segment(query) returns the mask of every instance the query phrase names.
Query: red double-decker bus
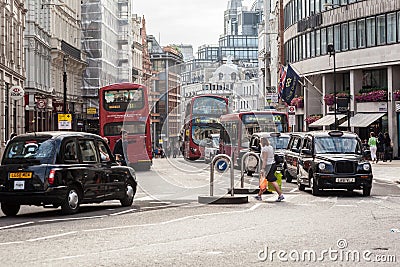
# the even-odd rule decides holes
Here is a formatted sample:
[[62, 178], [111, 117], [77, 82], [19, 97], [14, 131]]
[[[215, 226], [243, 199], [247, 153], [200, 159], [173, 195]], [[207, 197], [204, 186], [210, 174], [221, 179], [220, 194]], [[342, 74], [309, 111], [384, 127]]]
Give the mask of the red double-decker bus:
[[183, 154], [186, 159], [195, 160], [204, 157], [204, 146], [206, 139], [210, 139], [212, 134], [219, 134], [222, 128], [221, 124], [219, 121], [220, 116], [228, 113], [228, 99], [217, 95], [202, 95], [193, 97], [186, 106], [185, 119], [185, 123], [182, 130], [183, 140], [182, 149]]
[[232, 159], [239, 165], [240, 165], [239, 159], [240, 151], [244, 149], [248, 149], [251, 135], [258, 132], [289, 132], [288, 113], [271, 110], [267, 110], [265, 111], [249, 111], [230, 114], [221, 116], [220, 121], [223, 127], [223, 131], [221, 132], [220, 143], [220, 152], [228, 155], [232, 155]]
[[143, 85], [132, 83], [117, 83], [100, 88], [99, 93], [99, 115], [100, 135], [108, 138], [112, 151], [116, 142], [121, 136], [120, 133], [122, 129], [128, 132], [128, 143], [126, 151], [124, 151], [125, 157], [134, 168], [150, 169], [152, 162], [152, 144], [150, 126], [150, 121], [147, 88]]

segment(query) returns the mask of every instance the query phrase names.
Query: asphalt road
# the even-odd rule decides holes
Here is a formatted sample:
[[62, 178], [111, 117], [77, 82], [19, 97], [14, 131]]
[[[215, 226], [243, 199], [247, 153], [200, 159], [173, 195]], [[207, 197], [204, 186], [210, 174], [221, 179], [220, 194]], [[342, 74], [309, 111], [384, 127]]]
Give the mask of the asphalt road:
[[[283, 188], [286, 198], [284, 202], [275, 203], [276, 194], [264, 195], [264, 200], [260, 202], [249, 197], [249, 203], [238, 205], [203, 205], [198, 203], [197, 196], [209, 194], [209, 168], [202, 162], [188, 163], [180, 159], [156, 159], [152, 171], [137, 173], [141, 188], [135, 198], [134, 205], [128, 208], [121, 208], [118, 201], [111, 201], [100, 204], [84, 205], [80, 213], [72, 216], [61, 216], [59, 209], [46, 209], [39, 207], [23, 207], [19, 216], [12, 218], [0, 217], [0, 261], [2, 266], [158, 266], [264, 266], [269, 264], [295, 266], [313, 265], [318, 266], [356, 266], [397, 266], [400, 259], [400, 186], [394, 182], [380, 180], [376, 174], [371, 197], [362, 197], [361, 191], [326, 191], [319, 197], [313, 197], [309, 191], [299, 192], [296, 185], [283, 182]], [[216, 174], [215, 194], [225, 194], [229, 185], [229, 176]], [[246, 181], [246, 187], [254, 187], [257, 183], [257, 177]]]

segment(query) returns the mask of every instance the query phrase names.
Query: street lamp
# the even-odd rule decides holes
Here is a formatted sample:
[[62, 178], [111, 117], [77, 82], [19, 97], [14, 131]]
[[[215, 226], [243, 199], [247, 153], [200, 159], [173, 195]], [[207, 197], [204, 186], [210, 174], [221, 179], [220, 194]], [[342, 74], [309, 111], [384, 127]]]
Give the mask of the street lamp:
[[69, 57], [68, 55], [64, 55], [63, 60], [63, 113], [66, 114], [67, 112], [67, 65]]
[[335, 51], [334, 44], [330, 43], [329, 45], [328, 43], [327, 50], [328, 51], [330, 58], [333, 54], [333, 60], [334, 68], [333, 66], [334, 84], [334, 129], [337, 130], [337, 109], [336, 86], [336, 66]]

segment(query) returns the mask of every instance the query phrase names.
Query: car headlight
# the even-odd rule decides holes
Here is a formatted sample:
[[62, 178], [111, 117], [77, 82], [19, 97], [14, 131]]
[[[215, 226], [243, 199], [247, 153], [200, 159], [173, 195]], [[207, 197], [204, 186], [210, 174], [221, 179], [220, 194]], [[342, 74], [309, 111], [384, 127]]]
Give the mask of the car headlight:
[[320, 164], [319, 162], [318, 168], [321, 170], [325, 170], [326, 166], [326, 164], [322, 162]]
[[372, 168], [371, 167], [369, 163], [365, 163], [364, 165], [363, 163], [363, 169], [364, 171], [368, 171]]

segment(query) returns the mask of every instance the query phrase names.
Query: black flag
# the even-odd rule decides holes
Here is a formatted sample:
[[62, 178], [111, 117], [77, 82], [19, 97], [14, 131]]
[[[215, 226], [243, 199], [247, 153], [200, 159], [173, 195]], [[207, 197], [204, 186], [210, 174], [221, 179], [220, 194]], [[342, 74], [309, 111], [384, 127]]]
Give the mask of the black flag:
[[284, 101], [290, 106], [291, 102], [295, 95], [296, 89], [297, 84], [300, 78], [297, 73], [293, 70], [291, 66], [288, 64], [286, 75], [286, 79], [285, 80], [281, 98]]

